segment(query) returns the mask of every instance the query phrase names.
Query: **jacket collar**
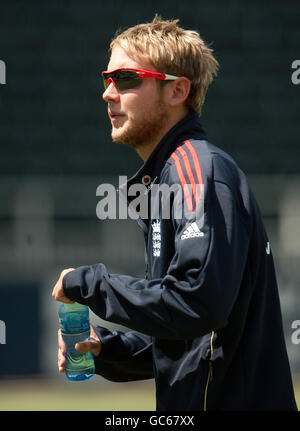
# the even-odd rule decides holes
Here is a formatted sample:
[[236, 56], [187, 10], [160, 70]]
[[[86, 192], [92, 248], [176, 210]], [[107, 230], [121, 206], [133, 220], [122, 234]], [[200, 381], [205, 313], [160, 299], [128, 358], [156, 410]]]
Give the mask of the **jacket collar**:
[[166, 162], [170, 156], [180, 144], [183, 140], [195, 138], [198, 139], [207, 139], [206, 133], [204, 131], [201, 124], [200, 119], [197, 113], [190, 113], [171, 128], [155, 148], [148, 159], [134, 175], [127, 181], [127, 187], [136, 183], [145, 183], [145, 179], [149, 184], [156, 178], [157, 181]]
[[[118, 188], [119, 197], [124, 204], [126, 203], [129, 209], [134, 198], [134, 197], [128, 195], [128, 191], [131, 186], [135, 184], [143, 184], [147, 187], [151, 188], [151, 184], [159, 183], [162, 170], [166, 162], [179, 145], [188, 139], [207, 140], [207, 136], [202, 127], [198, 114], [194, 113], [188, 115], [171, 128], [155, 148], [148, 159], [135, 174], [126, 182]], [[148, 230], [147, 224], [147, 219], [143, 219], [139, 216], [135, 219], [146, 234]], [[149, 194], [147, 193], [143, 199], [149, 199]]]

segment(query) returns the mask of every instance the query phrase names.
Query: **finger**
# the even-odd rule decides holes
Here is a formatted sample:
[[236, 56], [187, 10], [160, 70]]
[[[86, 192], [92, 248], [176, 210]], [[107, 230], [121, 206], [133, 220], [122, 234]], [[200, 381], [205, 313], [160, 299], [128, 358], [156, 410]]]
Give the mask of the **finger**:
[[71, 300], [67, 297], [63, 295], [61, 296], [55, 297], [55, 298], [57, 301], [69, 304], [72, 304], [76, 301], [72, 300]]
[[58, 349], [57, 360], [58, 368], [60, 372], [64, 371], [65, 363], [66, 363], [66, 359], [64, 354], [60, 348]]
[[65, 296], [62, 284], [63, 279], [65, 275], [74, 270], [74, 268], [69, 268], [62, 271], [59, 278], [54, 287], [52, 291], [52, 296], [55, 300], [66, 303], [73, 303], [76, 302], [71, 300]]
[[58, 297], [61, 289], [62, 288], [62, 284], [61, 277], [60, 277], [53, 288], [52, 293], [52, 298], [53, 296], [56, 300], [56, 297]]
[[66, 349], [65, 344], [63, 338], [61, 334], [61, 329], [59, 329], [58, 332], [58, 344], [59, 348], [64, 356], [64, 353], [65, 355]]
[[60, 277], [61, 279], [68, 273], [76, 269], [74, 268], [70, 268], [66, 269], [61, 272], [61, 276]]
[[94, 329], [92, 325], [90, 325], [90, 338], [95, 339], [95, 340], [100, 342], [99, 338]]
[[75, 301], [70, 299], [66, 296], [64, 295], [63, 291], [59, 291], [55, 290], [55, 292], [53, 289], [52, 296], [52, 297], [57, 301], [70, 304], [74, 303]]
[[59, 372], [64, 372], [65, 368], [66, 360], [64, 355], [62, 354], [60, 350], [58, 350], [58, 368]]
[[75, 344], [75, 349], [81, 353], [85, 353], [92, 350], [95, 346], [93, 345], [92, 341], [88, 340], [86, 341], [80, 342]]
[[65, 350], [66, 352], [65, 344], [63, 340], [63, 338], [61, 334], [61, 329], [59, 329], [58, 332], [58, 347], [59, 345], [58, 352], [58, 356], [57, 361], [58, 365], [58, 369], [60, 373], [64, 372], [65, 368], [66, 359], [65, 358]]
[[63, 290], [62, 285], [57, 286], [57, 285], [55, 286], [52, 292], [52, 296], [55, 300], [66, 303], [73, 303], [76, 301], [71, 300], [66, 296], [65, 295]]
[[95, 356], [97, 356], [100, 354], [101, 346], [100, 342], [96, 340], [92, 339], [91, 339], [81, 342], [75, 344], [75, 349], [81, 353], [85, 353], [89, 351]]

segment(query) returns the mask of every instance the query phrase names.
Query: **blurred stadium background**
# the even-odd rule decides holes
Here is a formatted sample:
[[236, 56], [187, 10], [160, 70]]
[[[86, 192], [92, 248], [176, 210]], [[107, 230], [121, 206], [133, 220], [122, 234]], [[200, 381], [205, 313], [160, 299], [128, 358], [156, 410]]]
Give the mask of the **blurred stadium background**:
[[[300, 85], [293, 85], [291, 63], [300, 57], [300, 3], [296, 1], [239, 0], [219, 1], [126, 1], [64, 1], [2, 0], [0, 23], [0, 59], [6, 62], [6, 85], [0, 85], [0, 200], [0, 319], [6, 323], [6, 344], [0, 344], [0, 410], [153, 410], [155, 406], [154, 381], [124, 384], [110, 383], [97, 376], [90, 381], [78, 384], [69, 382], [57, 372], [57, 304], [51, 297], [52, 288], [62, 268], [103, 261], [112, 272], [144, 276], [143, 236], [134, 221], [99, 221], [96, 216], [96, 187], [103, 183], [117, 183], [119, 175], [131, 176], [142, 163], [132, 150], [110, 143], [110, 128], [105, 105], [101, 98], [102, 84], [99, 72], [107, 66], [109, 42], [116, 30], [151, 20], [156, 12], [167, 18], [179, 18], [182, 26], [198, 30], [206, 42], [211, 42], [221, 66], [219, 76], [208, 92], [203, 114], [203, 122], [213, 143], [229, 152], [247, 174], [262, 211], [276, 263], [286, 340], [299, 406], [300, 402], [300, 346], [292, 343], [292, 322], [300, 319], [299, 283], [300, 279], [300, 203], [299, 198], [300, 176], [299, 160], [300, 152]], [[93, 322], [112, 328], [116, 327], [92, 315]]]

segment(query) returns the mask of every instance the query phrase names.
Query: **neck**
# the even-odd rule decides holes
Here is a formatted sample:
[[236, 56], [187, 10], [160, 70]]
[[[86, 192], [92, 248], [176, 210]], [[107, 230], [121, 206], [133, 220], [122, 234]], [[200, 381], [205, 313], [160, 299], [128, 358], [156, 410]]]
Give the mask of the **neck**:
[[169, 119], [162, 127], [157, 135], [154, 140], [148, 142], [144, 142], [143, 145], [136, 147], [136, 151], [145, 164], [145, 162], [146, 162], [156, 147], [162, 139], [172, 127], [173, 127], [188, 114], [188, 112], [185, 108], [184, 110], [176, 113], [176, 115], [172, 115]]

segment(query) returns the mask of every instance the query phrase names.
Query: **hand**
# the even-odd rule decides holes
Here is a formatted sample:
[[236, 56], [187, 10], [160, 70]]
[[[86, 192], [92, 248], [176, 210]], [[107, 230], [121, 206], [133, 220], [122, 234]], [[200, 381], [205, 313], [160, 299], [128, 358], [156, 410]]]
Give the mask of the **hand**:
[[53, 289], [52, 293], [52, 297], [56, 300], [61, 302], [68, 303], [70, 304], [76, 302], [72, 300], [71, 300], [64, 294], [62, 282], [65, 275], [70, 272], [74, 270], [76, 268], [70, 268], [62, 271], [58, 280], [56, 284]]
[[[89, 351], [96, 357], [101, 353], [101, 342], [99, 339], [92, 326], [90, 326], [90, 336], [89, 340], [83, 341], [75, 344], [75, 349], [81, 353], [85, 353]], [[58, 368], [60, 373], [63, 373], [65, 370], [65, 365], [66, 361], [65, 356], [66, 348], [61, 334], [61, 330], [59, 328], [58, 333]]]

